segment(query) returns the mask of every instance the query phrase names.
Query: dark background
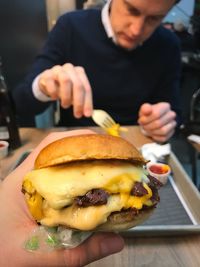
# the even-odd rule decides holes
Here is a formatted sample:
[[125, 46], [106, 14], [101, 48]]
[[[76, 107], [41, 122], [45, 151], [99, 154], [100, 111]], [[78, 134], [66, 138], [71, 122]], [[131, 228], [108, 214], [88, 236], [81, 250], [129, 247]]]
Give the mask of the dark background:
[[[0, 0], [0, 54], [3, 64], [3, 73], [5, 77], [8, 88], [12, 91], [16, 86], [17, 84], [21, 82], [29, 70], [35, 57], [43, 45], [48, 33], [45, 0]], [[35, 126], [35, 118], [27, 118], [25, 113], [23, 118], [18, 118], [20, 126]], [[82, 8], [84, 0], [76, 0], [77, 9]]]
[[43, 44], [47, 34], [47, 23], [45, 9], [45, 0], [0, 0], [0, 54], [2, 58], [3, 62], [3, 69], [7, 84], [10, 90], [12, 90], [20, 80], [24, 77], [31, 65], [35, 56]]
[[[3, 62], [3, 71], [9, 89], [12, 91], [19, 82], [23, 80], [33, 62], [34, 59], [38, 52], [41, 48], [46, 38], [48, 32], [47, 29], [47, 22], [45, 0], [0, 0], [0, 56], [2, 56]], [[196, 90], [200, 87], [200, 63], [195, 64], [183, 64], [183, 68], [181, 84], [183, 109], [183, 114], [184, 120], [187, 120], [189, 115], [189, 110], [190, 100], [193, 93]], [[186, 34], [179, 34], [183, 45], [183, 50], [187, 50], [189, 52], [196, 52], [192, 38]], [[19, 118], [20, 126], [29, 126], [34, 125], [34, 118], [26, 118], [26, 114], [24, 114], [24, 118]], [[76, 8], [82, 8], [84, 0], [76, 0]], [[196, 14], [199, 18], [199, 0], [197, 0], [197, 12]], [[197, 22], [197, 30], [199, 26]]]

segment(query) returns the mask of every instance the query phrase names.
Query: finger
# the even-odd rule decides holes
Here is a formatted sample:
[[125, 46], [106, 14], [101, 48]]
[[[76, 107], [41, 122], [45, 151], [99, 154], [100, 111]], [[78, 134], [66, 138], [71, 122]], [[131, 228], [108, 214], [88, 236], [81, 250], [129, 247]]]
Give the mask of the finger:
[[74, 115], [76, 118], [80, 118], [83, 116], [84, 98], [85, 93], [84, 86], [80, 78], [78, 73], [76, 71], [75, 67], [71, 64], [65, 64], [63, 67], [68, 73], [70, 76], [72, 83], [72, 87], [73, 109]]
[[59, 65], [55, 65], [51, 70], [52, 72], [52, 76], [54, 80], [56, 85], [57, 85], [57, 100], [59, 97], [61, 105], [64, 109], [65, 107], [65, 103], [64, 105], [62, 104], [63, 100], [62, 101], [62, 97], [61, 93], [62, 94], [60, 82], [60, 76], [62, 75], [63, 71], [63, 70], [62, 66]]
[[52, 100], [56, 100], [59, 97], [58, 92], [59, 92], [58, 89], [57, 73], [60, 71], [61, 67], [62, 66], [54, 66], [53, 68], [45, 71], [40, 75], [39, 80], [39, 87], [42, 92], [46, 95], [50, 97], [51, 97]]
[[[74, 249], [73, 254], [74, 252], [73, 256], [69, 257], [70, 251], [66, 251], [65, 257], [65, 261], [68, 265], [66, 266], [84, 266], [92, 262], [100, 259], [107, 256], [118, 252], [122, 250], [124, 246], [124, 241], [122, 237], [114, 233], [100, 233], [94, 235], [81, 245]], [[70, 259], [71, 261], [68, 260]]]
[[155, 141], [161, 143], [163, 143], [169, 140], [173, 135], [175, 131], [176, 130], [174, 130], [170, 131], [167, 135], [153, 135], [151, 138]]
[[90, 117], [92, 115], [93, 111], [93, 107], [92, 90], [90, 84], [84, 69], [81, 67], [76, 67], [76, 70], [79, 75], [80, 78], [83, 84], [85, 91], [84, 103], [83, 112], [86, 117]]
[[62, 72], [62, 66], [58, 65], [56, 65], [50, 69], [52, 73], [52, 76], [54, 80], [58, 80], [58, 75], [61, 70]]
[[150, 132], [148, 132], [148, 135], [152, 137], [151, 138], [158, 142], [164, 142], [166, 141], [174, 134], [176, 125], [176, 121], [172, 121], [161, 128], [157, 130]]
[[55, 100], [59, 98], [59, 90], [58, 85], [56, 81], [50, 78], [45, 78], [47, 79], [42, 79], [41, 82], [43, 84], [45, 84], [45, 89], [40, 90], [44, 93], [44, 94], [48, 96], [53, 100]]
[[148, 103], [145, 103], [141, 105], [139, 112], [139, 117], [144, 116], [145, 116], [149, 115], [152, 111], [152, 105]]
[[175, 120], [176, 116], [176, 113], [174, 111], [170, 111], [164, 114], [163, 115], [163, 116], [158, 119], [154, 120], [147, 124], [143, 125], [143, 128], [147, 131], [151, 131], [160, 130], [161, 128]]
[[85, 91], [85, 97], [84, 106], [83, 110], [84, 116], [89, 117], [91, 117], [93, 112], [93, 103], [92, 96], [92, 92], [91, 90], [89, 91]]
[[63, 69], [58, 73], [59, 91], [59, 95], [60, 103], [63, 108], [67, 108], [71, 106], [73, 104], [72, 101], [73, 101], [72, 90], [73, 84], [70, 75]]
[[[124, 243], [123, 239], [118, 235], [113, 233], [108, 233], [104, 234], [102, 233], [100, 234], [96, 234], [94, 235], [79, 246], [73, 249], [68, 250], [64, 250], [52, 253], [49, 260], [48, 261], [48, 265], [46, 264], [45, 266], [77, 266], [75, 267], [81, 266], [85, 266], [85, 265], [114, 253], [118, 252], [123, 249]], [[44, 258], [42, 262], [47, 262]]]
[[140, 118], [139, 116], [138, 123], [144, 126], [145, 125], [152, 122], [153, 121], [160, 118], [161, 117], [171, 109], [170, 104], [165, 102], [160, 102], [162, 103], [155, 104], [150, 107], [152, 107], [152, 111], [149, 115], [145, 115], [143, 114]]
[[175, 128], [177, 124], [175, 120], [172, 121], [166, 124], [162, 127], [158, 129], [152, 131], [152, 135], [157, 135], [164, 136], [168, 135], [168, 133], [175, 129]]

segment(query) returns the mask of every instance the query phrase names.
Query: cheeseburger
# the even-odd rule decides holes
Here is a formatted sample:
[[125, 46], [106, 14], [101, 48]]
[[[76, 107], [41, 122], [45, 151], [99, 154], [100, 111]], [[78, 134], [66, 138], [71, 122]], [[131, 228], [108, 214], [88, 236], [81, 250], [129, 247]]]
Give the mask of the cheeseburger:
[[32, 215], [38, 223], [47, 226], [64, 226], [68, 229], [87, 231], [100, 231], [125, 230], [143, 222], [152, 212], [159, 200], [158, 189], [162, 184], [151, 176], [147, 176], [143, 166], [147, 163], [139, 152], [132, 144], [121, 138], [108, 135], [92, 134], [67, 137], [56, 141], [44, 148], [39, 154], [35, 162], [34, 170], [28, 173], [24, 178], [22, 188], [29, 209]]

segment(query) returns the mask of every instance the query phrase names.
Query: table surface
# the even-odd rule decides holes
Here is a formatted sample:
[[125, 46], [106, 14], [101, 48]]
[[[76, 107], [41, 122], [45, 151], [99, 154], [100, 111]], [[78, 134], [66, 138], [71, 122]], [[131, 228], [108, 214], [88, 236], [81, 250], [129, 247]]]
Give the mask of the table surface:
[[[138, 267], [142, 266], [155, 267], [200, 267], [200, 235], [198, 234], [193, 235], [162, 237], [125, 237], [125, 247], [123, 251], [117, 254], [109, 256], [109, 257], [88, 265], [91, 267], [109, 267], [113, 266], [118, 267], [124, 267], [129, 266]], [[49, 132], [65, 130], [64, 128], [45, 129], [27, 128], [20, 129], [20, 134], [22, 142], [22, 146], [9, 154], [6, 158], [2, 160], [2, 174], [5, 176], [11, 171], [22, 154], [24, 152], [31, 149], [34, 149], [37, 145]], [[150, 140], [142, 135], [138, 127], [128, 127], [128, 133], [123, 133], [123, 137], [127, 139], [139, 148], [142, 144], [150, 142]], [[93, 126], [94, 131], [101, 132], [99, 128]]]
[[190, 141], [190, 143], [196, 151], [196, 152], [200, 153], [200, 144], [193, 142]]

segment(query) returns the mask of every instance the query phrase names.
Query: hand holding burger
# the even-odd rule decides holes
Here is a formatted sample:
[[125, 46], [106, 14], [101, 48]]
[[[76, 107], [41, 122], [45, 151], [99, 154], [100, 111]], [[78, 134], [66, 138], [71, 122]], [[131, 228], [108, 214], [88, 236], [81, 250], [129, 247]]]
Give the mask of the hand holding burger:
[[22, 177], [33, 168], [33, 164], [37, 155], [43, 147], [56, 140], [68, 136], [80, 134], [87, 134], [92, 132], [88, 130], [78, 130], [80, 131], [57, 132], [49, 135], [38, 145], [26, 160], [3, 180], [0, 185], [0, 203], [1, 201], [0, 210], [1, 217], [0, 226], [0, 237], [1, 235], [0, 244], [1, 248], [0, 259], [0, 266], [18, 267], [55, 266], [83, 266], [114, 253], [122, 250], [124, 244], [122, 238], [118, 235], [114, 233], [97, 233], [93, 235], [82, 244], [74, 249], [66, 250], [55, 250], [49, 253], [31, 253], [25, 250], [23, 247], [24, 242], [32, 231], [38, 227], [27, 208], [27, 206], [24, 200], [24, 196], [21, 192]]

